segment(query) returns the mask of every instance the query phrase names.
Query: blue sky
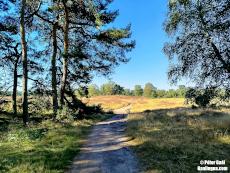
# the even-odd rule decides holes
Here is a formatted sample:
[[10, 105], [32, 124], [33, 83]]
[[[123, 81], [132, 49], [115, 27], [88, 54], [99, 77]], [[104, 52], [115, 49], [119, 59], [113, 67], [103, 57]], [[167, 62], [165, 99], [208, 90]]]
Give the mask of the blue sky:
[[[110, 76], [113, 81], [125, 87], [130, 88], [137, 84], [143, 85], [148, 82], [153, 83], [156, 87], [160, 89], [164, 89], [175, 88], [169, 84], [167, 77], [168, 63], [168, 59], [164, 54], [162, 50], [164, 43], [169, 39], [163, 29], [163, 23], [166, 17], [167, 11], [167, 0], [114, 0], [113, 4], [110, 6], [114, 9], [119, 9], [119, 14], [120, 14], [114, 24], [114, 26], [122, 27], [127, 25], [127, 24], [131, 23], [132, 27], [132, 38], [136, 40], [136, 48], [132, 52], [128, 54], [128, 57], [131, 57], [131, 61], [127, 64], [123, 64], [117, 68], [115, 70], [114, 74]], [[108, 79], [101, 77], [96, 77], [93, 82], [98, 85], [105, 83]]]

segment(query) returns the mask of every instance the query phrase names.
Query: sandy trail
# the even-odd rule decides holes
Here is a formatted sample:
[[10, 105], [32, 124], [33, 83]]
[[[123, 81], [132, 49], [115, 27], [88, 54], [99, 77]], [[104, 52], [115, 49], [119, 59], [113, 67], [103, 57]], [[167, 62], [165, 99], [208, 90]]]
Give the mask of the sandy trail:
[[125, 135], [126, 121], [126, 115], [119, 114], [108, 120], [100, 123], [96, 124], [88, 138], [86, 144], [82, 147], [81, 152], [79, 156], [75, 158], [73, 164], [68, 172], [69, 173], [137, 173], [139, 172], [138, 168], [138, 164], [136, 159], [132, 152], [128, 147], [128, 139]]
[[126, 114], [130, 113], [131, 107], [132, 107], [131, 102], [130, 104], [126, 106], [119, 109], [118, 109], [112, 111], [116, 114]]

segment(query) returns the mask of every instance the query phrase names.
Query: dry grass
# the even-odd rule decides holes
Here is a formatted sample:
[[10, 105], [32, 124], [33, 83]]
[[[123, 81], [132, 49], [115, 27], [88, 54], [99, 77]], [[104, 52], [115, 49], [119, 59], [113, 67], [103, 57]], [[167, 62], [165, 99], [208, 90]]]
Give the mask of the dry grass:
[[126, 106], [131, 105], [131, 106], [130, 112], [134, 112], [132, 113], [138, 112], [142, 112], [147, 110], [164, 109], [175, 108], [180, 107], [184, 107], [184, 99], [182, 98], [168, 98], [152, 99], [143, 97], [129, 96], [96, 96], [98, 97], [93, 97], [88, 99], [84, 99], [84, 102], [90, 105], [101, 105], [104, 110], [112, 110], [119, 109]]
[[89, 99], [85, 99], [82, 101], [90, 105], [101, 105], [104, 110], [111, 110], [118, 109], [124, 107], [128, 105], [131, 99], [127, 97], [123, 96], [95, 96], [97, 97], [87, 98]]
[[142, 112], [148, 110], [165, 109], [176, 108], [180, 107], [184, 107], [184, 99], [182, 98], [160, 98], [158, 99], [153, 99], [139, 100], [133, 104], [132, 109], [131, 107], [131, 112]]
[[230, 167], [230, 136], [229, 132], [230, 124], [230, 110], [204, 110], [200, 109], [194, 110], [187, 108], [181, 108], [177, 109], [169, 109], [155, 110], [148, 113], [130, 114], [128, 117], [128, 135], [134, 139], [132, 142], [133, 148], [140, 159], [143, 168], [146, 173], [155, 172], [166, 172], [164, 173], [173, 172], [197, 172], [197, 167], [199, 164], [200, 160], [226, 160], [226, 166]]

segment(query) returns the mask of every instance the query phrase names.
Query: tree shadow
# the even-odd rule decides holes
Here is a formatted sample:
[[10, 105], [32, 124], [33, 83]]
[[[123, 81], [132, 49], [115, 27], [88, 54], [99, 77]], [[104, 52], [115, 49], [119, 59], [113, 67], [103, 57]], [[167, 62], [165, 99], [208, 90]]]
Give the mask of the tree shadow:
[[[200, 166], [200, 160], [226, 160], [226, 166], [230, 167], [230, 147], [229, 142], [220, 139], [229, 137], [229, 132], [228, 132], [230, 121], [230, 113], [218, 112], [210, 110], [192, 110], [188, 108], [176, 108], [174, 109], [160, 109], [137, 114], [132, 114], [130, 115], [138, 118], [129, 119], [128, 134], [129, 134], [138, 141], [138, 144], [131, 147], [140, 159], [143, 169], [148, 172], [152, 172], [156, 171], [168, 173], [169, 172], [197, 172], [197, 166]], [[221, 118], [228, 116], [228, 123], [224, 120], [220, 122]]]
[[0, 146], [1, 150], [0, 163], [0, 172], [10, 172], [12, 168], [18, 172], [21, 167], [25, 169], [24, 171], [41, 172], [47, 171], [48, 172], [59, 172], [64, 170], [66, 166], [70, 164], [75, 155], [80, 151], [79, 147], [81, 143], [82, 136], [89, 131], [89, 127], [80, 124], [77, 128], [70, 125], [61, 125], [61, 128], [56, 128], [55, 126], [48, 129], [42, 128], [38, 128], [24, 129], [21, 133], [15, 132], [21, 136], [19, 136], [18, 142], [21, 147], [17, 149], [16, 142], [13, 138], [13, 142], [4, 143]]

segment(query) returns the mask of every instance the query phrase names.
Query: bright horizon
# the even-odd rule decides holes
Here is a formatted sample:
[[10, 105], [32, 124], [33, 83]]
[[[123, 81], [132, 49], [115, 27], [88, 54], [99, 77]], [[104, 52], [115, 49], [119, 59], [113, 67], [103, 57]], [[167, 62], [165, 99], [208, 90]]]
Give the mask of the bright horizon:
[[[111, 81], [113, 81], [124, 87], [132, 89], [134, 85], [138, 84], [144, 86], [145, 83], [150, 82], [155, 86], [160, 89], [165, 89], [176, 88], [177, 86], [173, 86], [169, 83], [167, 75], [168, 67], [168, 60], [162, 51], [164, 43], [169, 40], [169, 39], [163, 29], [163, 22], [165, 21], [167, 13], [167, 0], [155, 1], [149, 0], [145, 0], [141, 3], [137, 0], [133, 0], [132, 3], [128, 0], [115, 0], [111, 5], [111, 9], [119, 9], [119, 15], [113, 25], [117, 27], [124, 27], [131, 23], [132, 37], [136, 42], [136, 46], [134, 50], [127, 55], [132, 59], [126, 64], [121, 64], [119, 67], [115, 68], [114, 73], [110, 77]], [[92, 83], [100, 86], [101, 85], [109, 81], [109, 79], [101, 76], [96, 76]], [[185, 82], [181, 82], [177, 85], [182, 84], [188, 86]]]

